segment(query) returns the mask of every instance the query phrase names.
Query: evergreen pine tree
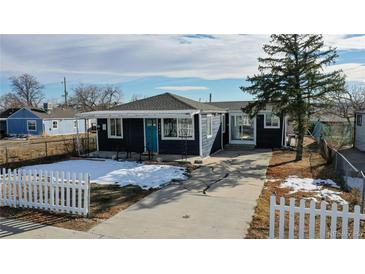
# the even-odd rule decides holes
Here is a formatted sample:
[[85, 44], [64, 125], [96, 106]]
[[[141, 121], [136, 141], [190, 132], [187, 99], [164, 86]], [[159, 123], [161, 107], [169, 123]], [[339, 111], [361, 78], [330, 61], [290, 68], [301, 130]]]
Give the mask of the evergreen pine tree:
[[271, 42], [262, 47], [267, 56], [263, 58], [258, 58], [259, 64], [259, 73], [246, 79], [251, 84], [246, 87], [241, 87], [242, 91], [252, 94], [256, 100], [248, 105], [244, 110], [254, 116], [269, 103], [273, 103], [275, 113], [286, 113], [295, 121], [298, 138], [296, 156], [296, 160], [301, 160], [303, 152], [303, 142], [305, 133], [308, 127], [310, 114], [315, 106], [327, 103], [331, 94], [335, 92], [341, 92], [344, 90], [345, 78], [340, 70], [330, 72], [326, 70], [326, 66], [333, 64], [338, 56], [335, 49], [330, 47], [325, 48], [322, 35], [292, 34], [283, 34], [279, 35], [271, 35]]

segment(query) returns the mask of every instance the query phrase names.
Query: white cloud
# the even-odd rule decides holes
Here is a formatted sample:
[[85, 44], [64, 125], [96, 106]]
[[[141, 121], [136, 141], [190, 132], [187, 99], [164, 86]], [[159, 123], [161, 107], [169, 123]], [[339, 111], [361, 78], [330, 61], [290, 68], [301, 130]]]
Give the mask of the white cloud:
[[356, 36], [350, 37], [347, 35], [324, 35], [325, 44], [329, 46], [335, 47], [339, 50], [365, 50], [365, 35], [363, 36]]
[[2, 56], [0, 69], [4, 71], [15, 71], [37, 73], [62, 73], [69, 72], [96, 75], [101, 78], [103, 74], [115, 75], [115, 79], [122, 76], [130, 77], [155, 76], [184, 77], [198, 77], [206, 79], [243, 78], [247, 75], [255, 72], [257, 68], [257, 57], [263, 54], [262, 44], [269, 41], [268, 35], [219, 35], [214, 38], [196, 39], [178, 35], [99, 35], [87, 36], [83, 35], [29, 36], [15, 36], [2, 36], [1, 50]]
[[365, 82], [365, 65], [356, 63], [348, 63], [346, 64], [341, 64], [335, 65], [328, 67], [329, 72], [330, 71], [342, 69], [343, 71], [346, 75], [346, 80], [351, 81], [358, 81]]
[[154, 88], [160, 90], [178, 91], [183, 91], [200, 90], [208, 90], [208, 87], [202, 86], [162, 86]]
[[[257, 58], [264, 55], [262, 46], [270, 40], [269, 35], [215, 35], [208, 37], [203, 36], [198, 39], [182, 35], [26, 35], [2, 35], [0, 46], [1, 53], [0, 72], [27, 72], [38, 75], [43, 75], [48, 78], [52, 75], [58, 75], [53, 77], [59, 79], [59, 75], [72, 76], [78, 79], [96, 82], [105, 81], [111, 82], [120, 80], [124, 78], [152, 76], [183, 77], [196, 77], [206, 79], [244, 78], [257, 72], [258, 63]], [[325, 43], [345, 50], [352, 49], [365, 49], [365, 36], [357, 37], [348, 37], [344, 35], [324, 35]], [[349, 78], [361, 78], [361, 71], [348, 69]]]

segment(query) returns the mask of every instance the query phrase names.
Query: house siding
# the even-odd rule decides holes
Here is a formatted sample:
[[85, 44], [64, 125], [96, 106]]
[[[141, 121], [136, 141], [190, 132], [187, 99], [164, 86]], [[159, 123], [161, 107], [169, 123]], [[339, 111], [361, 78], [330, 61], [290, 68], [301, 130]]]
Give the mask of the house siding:
[[256, 147], [259, 148], [280, 148], [282, 145], [282, 135], [284, 122], [283, 116], [280, 117], [280, 128], [275, 129], [271, 128], [264, 128], [264, 114], [258, 114], [256, 118]]
[[[144, 136], [143, 119], [123, 119], [123, 139], [108, 138], [108, 126], [107, 119], [97, 119], [97, 128], [99, 150], [104, 151], [121, 151], [140, 152], [144, 152]], [[107, 125], [106, 126], [105, 130], [103, 130], [103, 124]]]
[[199, 155], [199, 117], [196, 113], [196, 115], [194, 115], [194, 133], [195, 137], [194, 140], [162, 140], [161, 137], [161, 119], [158, 119], [158, 135], [159, 149], [159, 153], [164, 154], [183, 154], [187, 153], [189, 155]]
[[[74, 123], [75, 119], [48, 119], [43, 121], [44, 125], [44, 132], [48, 135], [59, 135], [76, 134], [78, 129], [74, 127]], [[85, 128], [85, 121], [83, 118], [82, 120], [78, 120], [78, 125], [79, 133], [83, 133], [86, 131]], [[53, 129], [52, 124], [53, 126], [53, 121], [58, 121], [58, 127], [57, 129]]]
[[213, 136], [210, 138], [207, 137], [207, 114], [201, 114], [201, 126], [202, 130], [201, 134], [202, 138], [202, 155], [200, 156], [206, 157], [215, 152], [221, 149], [221, 140], [222, 136], [221, 131], [221, 116], [220, 114], [212, 115], [213, 121], [213, 128], [212, 130]]
[[[42, 135], [43, 131], [43, 126], [42, 119], [35, 115], [33, 113], [26, 109], [20, 109], [9, 117], [7, 120], [7, 134], [10, 135]], [[27, 121], [30, 120], [35, 120], [37, 125], [36, 131], [28, 131], [27, 126]]]
[[[359, 113], [357, 113], [355, 119], [355, 146], [358, 150], [363, 151], [365, 152], [365, 114]], [[362, 115], [362, 124], [361, 126], [357, 125], [357, 117], [359, 116]]]

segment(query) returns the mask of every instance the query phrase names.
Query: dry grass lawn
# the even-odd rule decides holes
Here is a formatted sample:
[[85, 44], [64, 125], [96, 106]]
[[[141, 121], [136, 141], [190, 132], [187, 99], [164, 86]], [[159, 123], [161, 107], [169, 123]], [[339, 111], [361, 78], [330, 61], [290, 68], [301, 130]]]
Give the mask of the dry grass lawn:
[[[258, 200], [256, 210], [245, 238], [254, 239], [266, 239], [269, 235], [269, 212], [270, 196], [274, 193], [277, 197], [277, 203], [279, 203], [279, 197], [284, 196], [288, 205], [290, 197], [295, 197], [298, 203], [301, 198], [308, 198], [313, 197], [313, 193], [307, 192], [298, 192], [291, 194], [289, 188], [279, 188], [280, 184], [290, 175], [295, 175], [302, 178], [313, 178], [332, 179], [335, 181], [339, 181], [330, 165], [327, 165], [325, 161], [318, 152], [318, 147], [311, 139], [307, 138], [305, 144], [305, 150], [302, 161], [295, 161], [295, 151], [283, 151], [279, 150], [274, 152], [267, 171], [267, 179], [265, 183], [264, 188]], [[350, 203], [350, 211], [354, 205], [358, 203], [356, 194], [341, 191], [341, 197]], [[319, 223], [317, 219], [316, 226], [316, 231], [319, 232]], [[295, 223], [298, 225], [299, 219], [297, 215]], [[306, 206], [309, 207], [310, 200], [308, 199]], [[308, 227], [306, 227], [305, 232], [308, 236]], [[338, 220], [339, 227], [341, 222]], [[296, 231], [296, 237], [298, 236]], [[286, 215], [286, 220], [288, 219]], [[349, 227], [351, 228], [351, 223]]]
[[0, 207], [0, 217], [23, 220], [45, 225], [50, 225], [58, 227], [72, 229], [82, 231], [87, 231], [97, 224], [109, 218], [145, 197], [146, 196], [155, 190], [144, 190], [137, 186], [130, 185], [123, 187], [108, 185], [103, 185], [91, 184], [90, 210], [91, 214], [89, 218], [67, 214], [59, 213], [55, 213], [39, 210], [22, 208]]
[[[112, 217], [116, 214], [144, 198], [146, 196], [157, 190], [158, 189], [152, 189], [146, 190], [134, 185], [128, 185], [120, 188], [118, 185], [100, 185], [92, 183], [90, 193], [90, 207], [91, 217], [84, 217], [61, 213], [56, 213], [33, 209], [22, 208], [0, 207], [0, 217], [23, 220], [45, 225], [50, 225], [58, 227], [82, 231], [87, 231], [97, 224]], [[160, 164], [166, 164], [186, 167], [187, 173], [188, 176], [197, 167], [188, 163], [167, 162], [157, 163]], [[144, 164], [156, 164], [156, 161], [149, 161]]]

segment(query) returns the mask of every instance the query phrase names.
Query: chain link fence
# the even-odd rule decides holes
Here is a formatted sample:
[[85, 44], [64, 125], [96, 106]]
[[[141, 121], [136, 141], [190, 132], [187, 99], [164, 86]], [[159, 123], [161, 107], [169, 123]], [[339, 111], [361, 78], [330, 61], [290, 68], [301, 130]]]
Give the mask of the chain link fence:
[[320, 138], [319, 142], [321, 155], [326, 159], [327, 163], [332, 164], [332, 165], [337, 177], [341, 178], [342, 187], [346, 190], [356, 189], [360, 192], [360, 197], [362, 212], [364, 212], [365, 194], [365, 176], [363, 172], [359, 170], [342, 154], [335, 149], [328, 145], [327, 141], [323, 138]]

